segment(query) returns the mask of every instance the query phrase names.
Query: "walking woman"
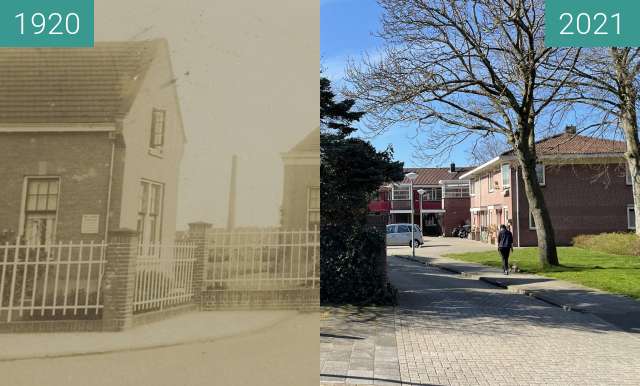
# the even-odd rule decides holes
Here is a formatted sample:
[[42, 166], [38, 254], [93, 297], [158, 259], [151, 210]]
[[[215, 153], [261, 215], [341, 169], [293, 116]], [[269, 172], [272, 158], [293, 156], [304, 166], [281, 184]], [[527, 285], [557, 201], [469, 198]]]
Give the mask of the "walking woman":
[[513, 236], [511, 232], [507, 228], [504, 224], [500, 226], [500, 230], [498, 236], [498, 249], [502, 259], [502, 266], [504, 274], [508, 276], [509, 270], [509, 263], [508, 261], [510, 252], [514, 251], [513, 250]]

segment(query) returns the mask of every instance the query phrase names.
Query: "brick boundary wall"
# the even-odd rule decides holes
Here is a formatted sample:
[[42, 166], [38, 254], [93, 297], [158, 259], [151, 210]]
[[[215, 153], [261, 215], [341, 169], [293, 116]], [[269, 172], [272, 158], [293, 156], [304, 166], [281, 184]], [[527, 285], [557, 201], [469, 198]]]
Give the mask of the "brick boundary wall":
[[186, 304], [174, 307], [158, 311], [136, 314], [133, 317], [132, 326], [134, 327], [152, 323], [175, 317], [184, 314], [196, 311], [199, 311], [199, 306], [196, 304]]
[[320, 294], [319, 288], [312, 288], [310, 289], [272, 290], [209, 290], [204, 293], [203, 302], [200, 308], [204, 311], [216, 310], [257, 309], [314, 309], [319, 308]]

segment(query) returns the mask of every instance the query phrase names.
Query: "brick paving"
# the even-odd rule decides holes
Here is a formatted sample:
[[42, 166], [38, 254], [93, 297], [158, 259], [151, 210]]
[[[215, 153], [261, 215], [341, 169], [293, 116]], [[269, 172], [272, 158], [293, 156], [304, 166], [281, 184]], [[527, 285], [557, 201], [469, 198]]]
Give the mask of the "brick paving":
[[[477, 280], [462, 277], [438, 269], [395, 257], [389, 257], [389, 277], [400, 292], [400, 306], [396, 309], [379, 309], [375, 312], [328, 309], [322, 322], [321, 363], [322, 382], [360, 384], [434, 385], [640, 385], [640, 335], [625, 332], [592, 315], [566, 311], [526, 296], [511, 293]], [[396, 350], [399, 378], [380, 375], [375, 371], [376, 356], [375, 343], [379, 336], [387, 336], [392, 327], [395, 331], [395, 345], [387, 339], [385, 365], [392, 369], [393, 351]], [[359, 339], [333, 338], [330, 334], [350, 336]], [[366, 352], [374, 357], [361, 362], [360, 357]]]

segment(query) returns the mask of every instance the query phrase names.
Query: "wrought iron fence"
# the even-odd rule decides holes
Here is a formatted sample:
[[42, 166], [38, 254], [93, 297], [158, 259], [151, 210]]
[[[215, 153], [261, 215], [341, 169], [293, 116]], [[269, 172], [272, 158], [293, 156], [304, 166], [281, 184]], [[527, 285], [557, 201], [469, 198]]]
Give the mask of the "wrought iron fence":
[[134, 288], [134, 313], [146, 312], [159, 310], [191, 302], [193, 295], [193, 288], [192, 284], [195, 261], [195, 245], [188, 242], [178, 242], [173, 245], [139, 245], [136, 262], [136, 272]]
[[253, 290], [278, 291], [311, 288], [319, 288], [319, 230], [285, 230], [277, 228], [256, 229], [227, 231], [223, 230], [214, 230], [208, 233], [207, 248], [208, 257], [205, 274], [206, 289], [210, 291]]
[[38, 319], [60, 319], [97, 316], [102, 307], [101, 290], [101, 281], [104, 273], [106, 243], [75, 243], [39, 245], [27, 245], [18, 243], [0, 245], [0, 317], [7, 322]]

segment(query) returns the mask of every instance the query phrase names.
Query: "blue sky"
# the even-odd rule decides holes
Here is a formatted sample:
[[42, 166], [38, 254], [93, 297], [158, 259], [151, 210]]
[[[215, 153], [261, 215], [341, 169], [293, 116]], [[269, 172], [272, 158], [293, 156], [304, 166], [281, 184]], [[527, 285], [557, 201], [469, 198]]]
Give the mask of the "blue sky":
[[[322, 66], [325, 76], [332, 80], [335, 86], [340, 87], [343, 83], [344, 69], [349, 59], [357, 61], [359, 57], [365, 53], [374, 55], [382, 45], [382, 41], [373, 35], [379, 30], [379, 19], [382, 11], [375, 0], [320, 0], [321, 48]], [[396, 127], [386, 133], [370, 138], [371, 142], [379, 149], [384, 149], [391, 143], [395, 151], [395, 158], [405, 162], [405, 166], [413, 167], [422, 166], [441, 166], [424, 164], [415, 154], [415, 143], [416, 127]], [[467, 149], [462, 146], [453, 153], [450, 161], [460, 165], [468, 165]]]

